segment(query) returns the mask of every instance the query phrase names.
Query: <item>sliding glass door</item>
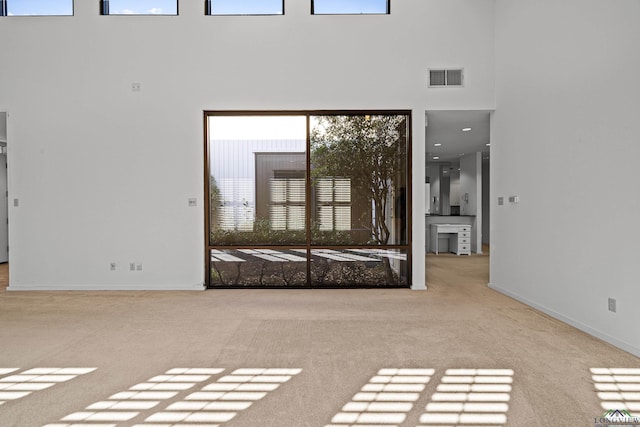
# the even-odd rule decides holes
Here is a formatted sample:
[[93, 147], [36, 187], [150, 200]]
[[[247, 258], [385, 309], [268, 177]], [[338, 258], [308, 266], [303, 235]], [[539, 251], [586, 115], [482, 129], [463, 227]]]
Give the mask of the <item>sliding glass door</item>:
[[206, 140], [206, 258], [208, 287], [408, 287], [410, 259], [409, 172], [410, 146], [409, 133], [409, 112], [379, 112], [205, 112]]

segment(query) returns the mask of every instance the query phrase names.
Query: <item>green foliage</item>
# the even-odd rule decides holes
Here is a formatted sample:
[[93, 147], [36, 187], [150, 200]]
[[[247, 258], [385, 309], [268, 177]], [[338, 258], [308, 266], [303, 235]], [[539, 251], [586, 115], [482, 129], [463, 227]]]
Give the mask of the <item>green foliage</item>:
[[222, 200], [220, 191], [214, 176], [210, 176], [209, 191], [210, 199], [209, 208], [210, 230], [214, 230], [215, 226], [218, 222], [220, 207], [222, 204]]
[[304, 244], [306, 241], [306, 234], [304, 230], [273, 230], [268, 219], [259, 219], [254, 222], [253, 231], [232, 230], [228, 230], [217, 228], [212, 228], [211, 235], [211, 243], [217, 245], [271, 245]]
[[365, 191], [373, 202], [376, 214], [367, 218], [375, 243], [387, 244], [390, 236], [390, 231], [387, 222], [387, 210], [392, 188], [396, 188], [402, 171], [402, 165], [406, 156], [405, 131], [407, 119], [403, 116], [381, 115], [364, 116], [356, 115], [353, 116], [318, 116], [318, 125], [311, 131], [311, 148], [312, 176], [313, 180], [323, 177], [347, 177], [351, 179], [353, 187], [360, 191]]
[[[265, 219], [259, 219], [254, 222], [253, 231], [229, 230], [225, 230], [217, 228], [212, 228], [211, 235], [211, 243], [217, 245], [239, 246], [246, 245], [266, 245], [281, 246], [299, 244], [303, 245], [306, 244], [306, 234], [305, 230], [276, 230], [272, 228], [269, 220]], [[314, 245], [347, 245], [356, 243], [349, 233], [344, 231], [333, 231], [319, 230], [317, 224], [313, 224], [311, 230], [311, 238]]]

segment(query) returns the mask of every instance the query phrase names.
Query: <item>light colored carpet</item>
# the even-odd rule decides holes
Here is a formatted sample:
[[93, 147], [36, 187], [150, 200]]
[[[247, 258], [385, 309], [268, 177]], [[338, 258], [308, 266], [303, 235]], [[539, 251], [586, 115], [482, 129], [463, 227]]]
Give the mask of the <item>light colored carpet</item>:
[[[477, 382], [494, 378], [509, 386], [506, 393], [497, 393], [492, 413], [496, 426], [590, 426], [604, 411], [594, 387], [593, 368], [640, 368], [639, 359], [546, 316], [487, 288], [488, 256], [457, 257], [447, 254], [427, 257], [428, 290], [215, 290], [204, 292], [0, 292], [0, 368], [21, 368], [11, 374], [0, 375], [0, 384], [25, 380], [25, 376], [8, 381], [7, 376], [29, 369], [91, 367], [97, 370], [64, 381], [52, 377], [55, 385], [19, 398], [4, 391], [5, 403], [0, 405], [0, 426], [34, 427], [49, 424], [70, 425], [73, 421], [59, 421], [70, 415], [88, 418], [82, 425], [109, 425], [109, 416], [134, 415], [117, 426], [152, 425], [148, 418], [171, 420], [155, 425], [222, 425], [232, 427], [314, 427], [355, 425], [354, 416], [371, 425], [436, 426], [435, 421], [423, 414], [442, 414], [462, 421], [465, 413], [460, 405], [432, 406], [443, 394], [434, 396], [441, 381]], [[85, 409], [93, 403], [108, 401], [93, 408], [104, 408], [116, 402], [136, 402], [130, 395], [115, 395], [175, 368], [225, 368], [223, 373], [193, 379], [193, 387], [170, 397], [155, 396], [153, 409]], [[287, 368], [301, 371], [239, 371], [248, 375], [225, 379], [238, 383], [266, 381], [280, 386], [264, 395], [226, 396], [231, 400], [251, 403], [249, 408], [230, 410], [221, 394], [190, 395], [206, 387], [215, 389], [223, 376], [248, 368]], [[412, 381], [423, 388], [418, 393], [397, 393], [389, 405], [377, 407], [366, 402], [372, 395], [355, 395], [373, 378], [365, 391], [395, 380], [405, 392]], [[235, 414], [226, 424], [212, 421], [222, 413]], [[208, 409], [194, 409], [193, 402], [214, 402]], [[169, 404], [189, 401], [173, 411], [163, 411]], [[154, 385], [169, 381], [170, 377], [153, 378]], [[47, 383], [47, 378], [32, 378], [31, 382]], [[380, 413], [396, 421], [383, 423]], [[464, 368], [476, 371], [458, 372], [446, 370]], [[374, 400], [394, 394], [374, 394]], [[396, 369], [418, 369], [422, 371], [400, 371]]]

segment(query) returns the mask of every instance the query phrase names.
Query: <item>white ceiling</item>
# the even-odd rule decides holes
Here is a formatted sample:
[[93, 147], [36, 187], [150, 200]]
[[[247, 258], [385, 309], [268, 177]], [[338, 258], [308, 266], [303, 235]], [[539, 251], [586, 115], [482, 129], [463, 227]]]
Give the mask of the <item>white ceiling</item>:
[[[490, 140], [490, 111], [428, 111], [427, 115], [426, 142], [427, 162], [445, 162], [458, 161], [462, 155], [477, 152], [483, 152], [483, 158], [488, 158], [490, 147], [486, 145]], [[471, 128], [471, 131], [463, 132], [462, 128]], [[443, 144], [437, 147], [433, 144]], [[440, 159], [433, 159], [437, 155]]]

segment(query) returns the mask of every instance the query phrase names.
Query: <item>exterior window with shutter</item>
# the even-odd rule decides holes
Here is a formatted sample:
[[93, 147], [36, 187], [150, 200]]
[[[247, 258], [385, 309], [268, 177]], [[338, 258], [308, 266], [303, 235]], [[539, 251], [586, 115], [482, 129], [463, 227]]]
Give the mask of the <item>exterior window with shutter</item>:
[[273, 230], [305, 230], [305, 175], [304, 171], [274, 171], [274, 176], [270, 182], [270, 223]]
[[351, 229], [351, 180], [348, 178], [319, 178], [316, 184], [316, 201], [317, 221], [320, 230], [337, 231], [335, 230], [344, 231]]

